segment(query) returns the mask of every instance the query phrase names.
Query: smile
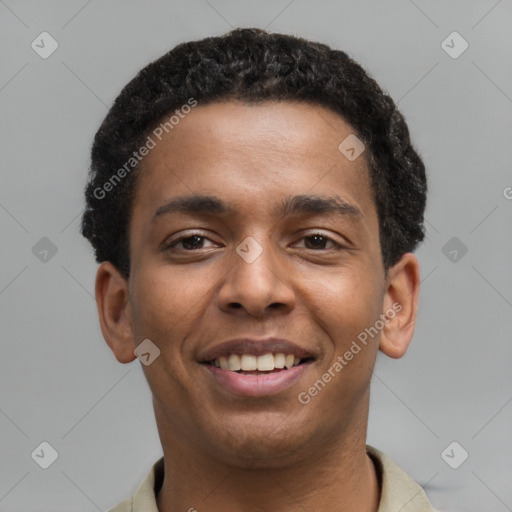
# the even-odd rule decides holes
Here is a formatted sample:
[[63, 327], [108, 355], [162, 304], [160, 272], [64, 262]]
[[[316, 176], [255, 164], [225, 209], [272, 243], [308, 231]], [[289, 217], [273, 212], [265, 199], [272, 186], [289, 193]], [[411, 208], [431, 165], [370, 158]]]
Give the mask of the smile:
[[222, 392], [247, 398], [267, 397], [277, 395], [288, 390], [301, 379], [314, 360], [313, 358], [300, 359], [292, 354], [276, 353], [277, 354], [268, 353], [263, 355], [245, 354], [232, 354], [228, 356], [221, 356], [202, 365], [208, 372], [208, 377], [212, 380], [211, 384]]
[[228, 356], [221, 356], [208, 363], [218, 368], [235, 372], [252, 374], [253, 375], [265, 372], [272, 372], [277, 370], [288, 369], [288, 370], [306, 360], [298, 357], [293, 354], [277, 353], [267, 353], [262, 355], [246, 354], [231, 354]]

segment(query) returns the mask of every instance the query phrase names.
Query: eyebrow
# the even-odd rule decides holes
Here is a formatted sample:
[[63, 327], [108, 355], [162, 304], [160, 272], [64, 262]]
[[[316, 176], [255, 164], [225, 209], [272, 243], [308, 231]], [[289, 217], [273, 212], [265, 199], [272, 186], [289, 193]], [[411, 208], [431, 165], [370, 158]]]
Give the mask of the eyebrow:
[[[362, 217], [363, 215], [360, 209], [354, 205], [347, 202], [338, 196], [297, 195], [288, 197], [279, 205], [275, 213], [281, 217], [296, 215], [329, 214], [335, 214], [341, 216], [347, 216], [355, 218]], [[153, 218], [154, 222], [159, 217], [165, 214], [182, 213], [196, 215], [205, 214], [222, 215], [235, 214], [235, 209], [216, 196], [206, 195], [191, 195], [172, 199], [157, 209]]]
[[345, 201], [337, 195], [328, 197], [312, 195], [297, 195], [286, 198], [281, 205], [280, 215], [284, 216], [302, 214], [336, 214], [340, 216], [347, 216], [355, 218], [363, 216], [361, 210], [356, 206]]
[[179, 197], [171, 200], [157, 209], [154, 215], [153, 220], [164, 214], [180, 213], [191, 214], [214, 214], [219, 215], [231, 213], [234, 213], [232, 208], [228, 207], [226, 203], [220, 199], [214, 196], [202, 195], [193, 195], [191, 196]]

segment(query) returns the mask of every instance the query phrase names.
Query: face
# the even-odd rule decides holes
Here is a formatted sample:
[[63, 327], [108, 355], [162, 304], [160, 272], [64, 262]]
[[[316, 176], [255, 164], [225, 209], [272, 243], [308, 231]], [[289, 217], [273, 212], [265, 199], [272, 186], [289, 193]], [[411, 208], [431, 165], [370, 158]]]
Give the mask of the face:
[[125, 314], [130, 332], [131, 351], [146, 338], [160, 349], [160, 356], [150, 365], [142, 366], [151, 389], [160, 431], [176, 432], [212, 457], [242, 465], [275, 464], [299, 450], [318, 449], [341, 434], [365, 427], [368, 410], [369, 383], [380, 337], [369, 338], [349, 360], [345, 355], [362, 332], [374, 325], [386, 308], [387, 284], [380, 251], [378, 219], [364, 153], [350, 162], [337, 147], [354, 130], [337, 114], [319, 106], [289, 102], [249, 104], [229, 102], [197, 106], [148, 154], [139, 171], [129, 233], [131, 261]]

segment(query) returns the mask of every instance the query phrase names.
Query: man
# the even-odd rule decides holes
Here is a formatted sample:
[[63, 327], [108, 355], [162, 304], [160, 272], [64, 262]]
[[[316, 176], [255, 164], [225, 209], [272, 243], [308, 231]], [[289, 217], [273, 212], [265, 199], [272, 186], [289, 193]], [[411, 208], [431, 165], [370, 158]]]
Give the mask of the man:
[[139, 357], [153, 396], [155, 416], [164, 455], [153, 467], [132, 498], [112, 510], [119, 512], [326, 510], [344, 512], [424, 512], [433, 510], [421, 488], [379, 451], [366, 445], [370, 381], [378, 349], [393, 359], [404, 355], [415, 327], [420, 279], [418, 262], [412, 252], [423, 237], [426, 183], [423, 163], [410, 144], [406, 123], [392, 101], [355, 61], [342, 52], [303, 39], [251, 29], [238, 29], [226, 35], [182, 44], [142, 70], [123, 90], [95, 136], [82, 232], [93, 244], [98, 263], [96, 295], [102, 334], [119, 362], [128, 363]]

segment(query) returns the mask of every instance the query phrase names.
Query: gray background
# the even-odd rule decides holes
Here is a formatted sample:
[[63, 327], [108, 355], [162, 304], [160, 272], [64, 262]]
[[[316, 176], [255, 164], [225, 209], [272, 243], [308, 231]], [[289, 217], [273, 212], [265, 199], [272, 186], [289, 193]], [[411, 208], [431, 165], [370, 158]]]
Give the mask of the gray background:
[[[161, 453], [148, 388], [137, 360], [125, 366], [118, 364], [101, 337], [92, 292], [96, 266], [89, 246], [78, 233], [91, 140], [119, 89], [143, 66], [182, 41], [224, 33], [234, 26], [257, 26], [319, 40], [352, 54], [398, 102], [429, 172], [428, 238], [418, 252], [423, 274], [419, 320], [413, 344], [402, 361], [379, 357], [373, 382], [368, 442], [386, 452], [421, 484], [440, 511], [503, 512], [512, 510], [512, 377], [511, 373], [512, 295], [512, 199], [512, 131], [512, 1], [273, 1], [43, 1], [0, 0], [0, 97], [2, 184], [0, 195], [1, 236], [0, 305], [2, 312], [2, 339], [0, 413], [0, 512], [107, 510], [131, 494]], [[59, 458], [45, 471], [35, 463], [30, 454], [44, 440], [57, 450]], [[44, 30], [57, 40], [60, 48], [44, 60], [29, 45]], [[454, 440], [470, 454], [458, 470], [449, 467], [440, 454]], [[440, 45], [455, 30], [470, 44], [458, 59], [451, 58]], [[32, 249], [45, 236], [56, 245], [57, 254], [42, 255], [46, 241]], [[461, 458], [461, 449], [456, 447], [451, 460]]]

